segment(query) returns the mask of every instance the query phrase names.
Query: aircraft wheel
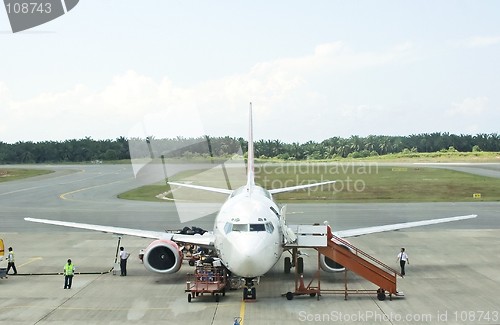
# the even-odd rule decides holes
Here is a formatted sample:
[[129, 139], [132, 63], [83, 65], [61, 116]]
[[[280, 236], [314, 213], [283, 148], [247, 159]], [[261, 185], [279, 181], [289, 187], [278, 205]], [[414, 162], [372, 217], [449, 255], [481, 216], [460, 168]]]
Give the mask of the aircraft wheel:
[[377, 299], [380, 301], [384, 301], [386, 299], [385, 290], [381, 288], [380, 287], [377, 291]]
[[297, 271], [299, 274], [303, 274], [304, 268], [304, 262], [302, 257], [299, 257], [297, 260]]
[[244, 300], [247, 299], [248, 294], [248, 290], [245, 286], [245, 288], [243, 288], [243, 298]]
[[256, 298], [256, 289], [255, 287], [251, 289], [251, 296], [254, 301]]
[[187, 297], [188, 302], [191, 302], [192, 299], [192, 295], [189, 293]]
[[290, 273], [291, 265], [291, 261], [290, 257], [285, 257], [284, 262], [284, 272], [285, 274], [289, 274]]
[[292, 292], [287, 292], [286, 295], [287, 300], [292, 300], [294, 296]]

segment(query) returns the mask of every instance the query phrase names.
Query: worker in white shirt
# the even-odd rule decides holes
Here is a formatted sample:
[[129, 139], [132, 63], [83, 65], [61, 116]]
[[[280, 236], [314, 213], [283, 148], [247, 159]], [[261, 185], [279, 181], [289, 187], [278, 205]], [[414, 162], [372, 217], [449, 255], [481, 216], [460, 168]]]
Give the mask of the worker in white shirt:
[[405, 276], [405, 265], [408, 264], [409, 264], [409, 258], [406, 252], [405, 253], [405, 248], [401, 248], [401, 250], [399, 254], [397, 255], [397, 259], [400, 263], [401, 271], [401, 275]]
[[15, 264], [15, 256], [12, 247], [9, 247], [8, 250], [9, 251], [7, 257], [8, 264], [6, 273], [7, 275], [12, 267], [15, 276], [17, 274], [17, 270]]
[[127, 251], [124, 250], [124, 247], [120, 247], [120, 254], [119, 252], [120, 260], [120, 266], [121, 272], [120, 276], [126, 276], [127, 274], [126, 266], [127, 262], [127, 260], [130, 255]]

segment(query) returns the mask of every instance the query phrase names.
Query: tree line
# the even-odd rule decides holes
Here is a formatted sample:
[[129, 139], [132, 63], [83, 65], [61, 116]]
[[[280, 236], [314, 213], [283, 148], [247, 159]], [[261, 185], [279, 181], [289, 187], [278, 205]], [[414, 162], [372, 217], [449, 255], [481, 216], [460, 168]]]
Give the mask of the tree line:
[[63, 141], [23, 142], [17, 142], [13, 144], [8, 144], [0, 141], [0, 163], [6, 164], [21, 163], [50, 163], [73, 162], [87, 162], [101, 160], [111, 160], [130, 159], [128, 141], [124, 136], [113, 140], [94, 140], [89, 137], [82, 139], [75, 139]]
[[[162, 157], [167, 158], [226, 157], [236, 154], [241, 155], [247, 151], [248, 145], [247, 141], [242, 138], [222, 137], [185, 138], [181, 137], [167, 139], [157, 139], [150, 137], [145, 139], [120, 137], [114, 140], [94, 140], [89, 137], [64, 141], [18, 142], [11, 144], [0, 142], [0, 164], [27, 163], [50, 163], [73, 162], [108, 161], [148, 157], [158, 158]], [[500, 135], [495, 133], [490, 134], [462, 135], [436, 132], [405, 136], [381, 136], [371, 135], [366, 137], [354, 136], [347, 138], [333, 137], [320, 142], [309, 141], [305, 143], [285, 143], [279, 140], [260, 140], [255, 142], [255, 156], [259, 158], [275, 158], [287, 160], [329, 159], [350, 157], [355, 158], [400, 153], [406, 154], [445, 151], [455, 151], [462, 152], [481, 151], [500, 152]]]

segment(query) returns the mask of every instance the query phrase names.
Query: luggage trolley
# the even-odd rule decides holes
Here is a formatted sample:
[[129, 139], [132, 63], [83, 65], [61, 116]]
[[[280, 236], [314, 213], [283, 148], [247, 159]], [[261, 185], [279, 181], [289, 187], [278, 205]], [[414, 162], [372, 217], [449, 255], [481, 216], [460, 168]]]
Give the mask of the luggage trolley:
[[187, 299], [189, 303], [194, 298], [202, 297], [205, 294], [209, 294], [214, 297], [215, 301], [219, 303], [220, 295], [225, 296], [227, 280], [227, 274], [226, 269], [222, 266], [217, 266], [204, 264], [195, 267], [195, 272], [192, 274], [187, 274], [186, 288], [184, 292], [188, 292]]

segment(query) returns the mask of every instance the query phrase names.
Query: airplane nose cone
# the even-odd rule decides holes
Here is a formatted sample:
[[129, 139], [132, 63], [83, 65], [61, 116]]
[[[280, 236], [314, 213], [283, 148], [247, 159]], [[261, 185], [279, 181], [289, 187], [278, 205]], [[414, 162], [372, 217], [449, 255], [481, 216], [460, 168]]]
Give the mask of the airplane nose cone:
[[245, 277], [254, 277], [262, 275], [266, 273], [270, 268], [264, 260], [258, 256], [252, 255], [241, 255], [240, 261], [234, 261], [237, 263], [233, 263], [234, 270], [233, 272], [240, 276]]
[[263, 275], [270, 270], [276, 261], [272, 252], [272, 249], [254, 241], [248, 241], [244, 242], [234, 243], [230, 261], [228, 265], [229, 269], [238, 276], [247, 277], [255, 277]]

